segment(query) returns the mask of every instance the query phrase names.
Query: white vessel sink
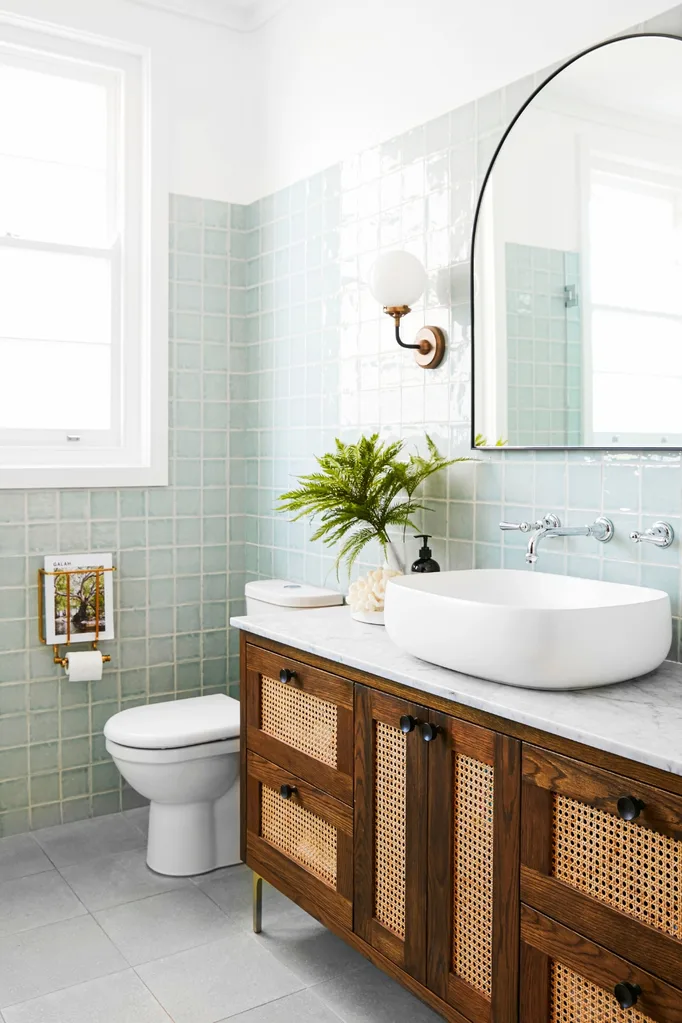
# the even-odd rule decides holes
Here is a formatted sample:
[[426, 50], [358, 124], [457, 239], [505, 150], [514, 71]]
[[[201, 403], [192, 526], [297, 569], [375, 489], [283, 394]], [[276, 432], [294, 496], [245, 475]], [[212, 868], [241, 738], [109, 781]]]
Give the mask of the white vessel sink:
[[510, 685], [542, 689], [572, 689], [597, 687], [633, 678], [657, 668], [668, 655], [672, 637], [671, 607], [668, 595], [660, 590], [528, 571], [500, 570], [467, 570], [391, 578], [386, 590], [385, 625], [390, 639], [402, 649], [426, 661], [461, 672]]

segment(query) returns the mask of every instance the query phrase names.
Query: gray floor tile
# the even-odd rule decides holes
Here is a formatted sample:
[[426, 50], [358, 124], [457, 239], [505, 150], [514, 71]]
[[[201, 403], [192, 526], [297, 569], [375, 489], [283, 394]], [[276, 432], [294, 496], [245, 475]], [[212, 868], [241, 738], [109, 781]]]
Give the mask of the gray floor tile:
[[346, 976], [352, 971], [366, 966], [367, 960], [356, 951], [306, 913], [294, 905], [291, 911], [274, 916], [269, 921], [264, 914], [263, 933], [255, 939], [308, 986], [342, 975]]
[[0, 884], [0, 936], [50, 924], [85, 914], [86, 910], [70, 888], [57, 871], [53, 870]]
[[95, 913], [97, 920], [131, 965], [137, 965], [227, 937], [234, 932], [234, 926], [216, 905], [200, 890], [193, 886], [186, 889], [169, 892]]
[[442, 1018], [404, 988], [369, 963], [365, 967], [350, 974], [318, 985], [311, 989], [344, 1023], [394, 1023], [398, 1020], [408, 1020], [412, 1023], [438, 1023]]
[[53, 865], [32, 835], [23, 834], [0, 839], [0, 883], [6, 881], [39, 873], [43, 871], [52, 869]]
[[0, 1006], [4, 1011], [6, 1007], [40, 997], [46, 994], [126, 969], [128, 964], [91, 916], [86, 916], [0, 938]]
[[169, 1023], [170, 1018], [133, 971], [128, 970], [29, 1001], [5, 1010], [5, 1023]]
[[[232, 1023], [340, 1023], [339, 1017], [328, 1009], [311, 991], [305, 990], [285, 997], [239, 1014], [230, 1018]], [[221, 1023], [227, 1023], [224, 1019]]]
[[[211, 898], [230, 918], [239, 920], [243, 926], [250, 926], [252, 910], [252, 871], [244, 865], [237, 865], [194, 878], [195, 884]], [[263, 888], [263, 918], [264, 926], [275, 917], [296, 907], [294, 903], [265, 882]]]
[[303, 988], [301, 982], [248, 935], [240, 935], [207, 945], [138, 967], [137, 972], [176, 1023], [215, 1023]]
[[142, 833], [146, 839], [148, 835], [149, 819], [149, 814], [150, 810], [149, 806], [145, 806], [136, 808], [123, 812], [123, 816], [130, 822], [134, 824]]
[[162, 876], [151, 871], [146, 865], [144, 849], [104, 856], [83, 863], [59, 869], [62, 874], [88, 909], [92, 911], [100, 910], [191, 885], [186, 879]]
[[104, 855], [142, 848], [146, 845], [144, 837], [138, 828], [121, 814], [114, 814], [97, 818], [43, 829], [33, 832], [34, 836], [57, 868], [79, 863]]

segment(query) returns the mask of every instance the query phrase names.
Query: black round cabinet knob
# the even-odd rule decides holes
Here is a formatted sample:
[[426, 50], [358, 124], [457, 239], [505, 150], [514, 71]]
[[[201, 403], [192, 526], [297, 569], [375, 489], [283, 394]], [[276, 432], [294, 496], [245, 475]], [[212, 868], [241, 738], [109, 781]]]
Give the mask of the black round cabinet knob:
[[636, 984], [632, 984], [628, 982], [622, 982], [615, 985], [614, 992], [617, 1002], [622, 1009], [627, 1009], [631, 1008], [636, 1004], [641, 993], [641, 987]]
[[415, 729], [417, 722], [412, 716], [408, 715], [403, 715], [400, 719], [400, 728], [403, 733], [407, 734], [411, 732]]
[[421, 725], [422, 738], [426, 742], [432, 742], [437, 736], [439, 731], [438, 726], [426, 722]]
[[284, 799], [290, 799], [297, 791], [296, 787], [287, 784], [283, 784], [280, 788], [280, 796]]
[[617, 805], [618, 814], [624, 821], [631, 821], [638, 818], [645, 805], [642, 801], [631, 795], [625, 795], [618, 798]]
[[280, 670], [279, 677], [281, 684], [286, 684], [292, 681], [296, 676], [295, 672], [287, 668], [283, 668]]

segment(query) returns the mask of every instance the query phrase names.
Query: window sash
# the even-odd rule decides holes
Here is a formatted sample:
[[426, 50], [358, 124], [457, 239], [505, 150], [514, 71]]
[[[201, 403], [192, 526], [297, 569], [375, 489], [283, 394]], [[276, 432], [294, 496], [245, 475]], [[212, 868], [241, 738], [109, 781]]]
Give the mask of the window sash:
[[[64, 431], [56, 431], [60, 442], [49, 444], [43, 431], [29, 431], [33, 437], [19, 437], [18, 431], [4, 430], [0, 439], [0, 488], [160, 486], [168, 483], [168, 209], [167, 148], [169, 143], [168, 96], [173, 71], [151, 60], [151, 49], [101, 38], [95, 20], [89, 18], [91, 32], [44, 24], [4, 12], [0, 16], [0, 60], [17, 60], [23, 67], [31, 60], [41, 71], [62, 68], [67, 77], [80, 77], [107, 85], [110, 105], [110, 162], [116, 173], [109, 174], [111, 237], [99, 252], [85, 244], [83, 255], [109, 259], [112, 269], [112, 296], [122, 295], [121, 309], [112, 301], [112, 312], [118, 316], [112, 330], [112, 342], [118, 338], [119, 350], [114, 364], [121, 369], [113, 404], [121, 424], [110, 445], [100, 431], [80, 431], [81, 441], [65, 446]], [[41, 248], [51, 248], [45, 240], [32, 239]]]

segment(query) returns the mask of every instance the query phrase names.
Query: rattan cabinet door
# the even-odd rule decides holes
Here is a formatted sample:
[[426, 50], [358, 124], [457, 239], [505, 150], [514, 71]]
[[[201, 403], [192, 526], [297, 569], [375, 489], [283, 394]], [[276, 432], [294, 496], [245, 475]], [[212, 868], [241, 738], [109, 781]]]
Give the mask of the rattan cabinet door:
[[516, 1023], [518, 1012], [519, 864], [521, 744], [515, 739], [445, 715], [431, 713], [428, 721], [438, 729], [429, 743], [428, 918], [428, 986], [444, 1000], [477, 1023]]
[[424, 984], [426, 969], [426, 886], [427, 764], [428, 744], [424, 742], [418, 724], [428, 718], [427, 709], [356, 684], [355, 715], [355, 851], [354, 928], [357, 934], [406, 972]]
[[247, 745], [249, 749], [345, 802], [352, 803], [353, 779], [353, 684], [347, 680], [304, 663], [284, 653], [249, 643], [246, 649], [246, 691]]
[[569, 926], [578, 926], [586, 936], [674, 984], [682, 985], [682, 798], [659, 789], [529, 745], [524, 745], [522, 800], [522, 900]]
[[520, 1023], [682, 1023], [682, 992], [550, 918], [523, 904], [521, 912], [521, 964]]
[[267, 879], [275, 878], [278, 887], [326, 923], [352, 929], [353, 849], [353, 815], [350, 807], [250, 751], [247, 755], [247, 778], [246, 849], [249, 866]]

